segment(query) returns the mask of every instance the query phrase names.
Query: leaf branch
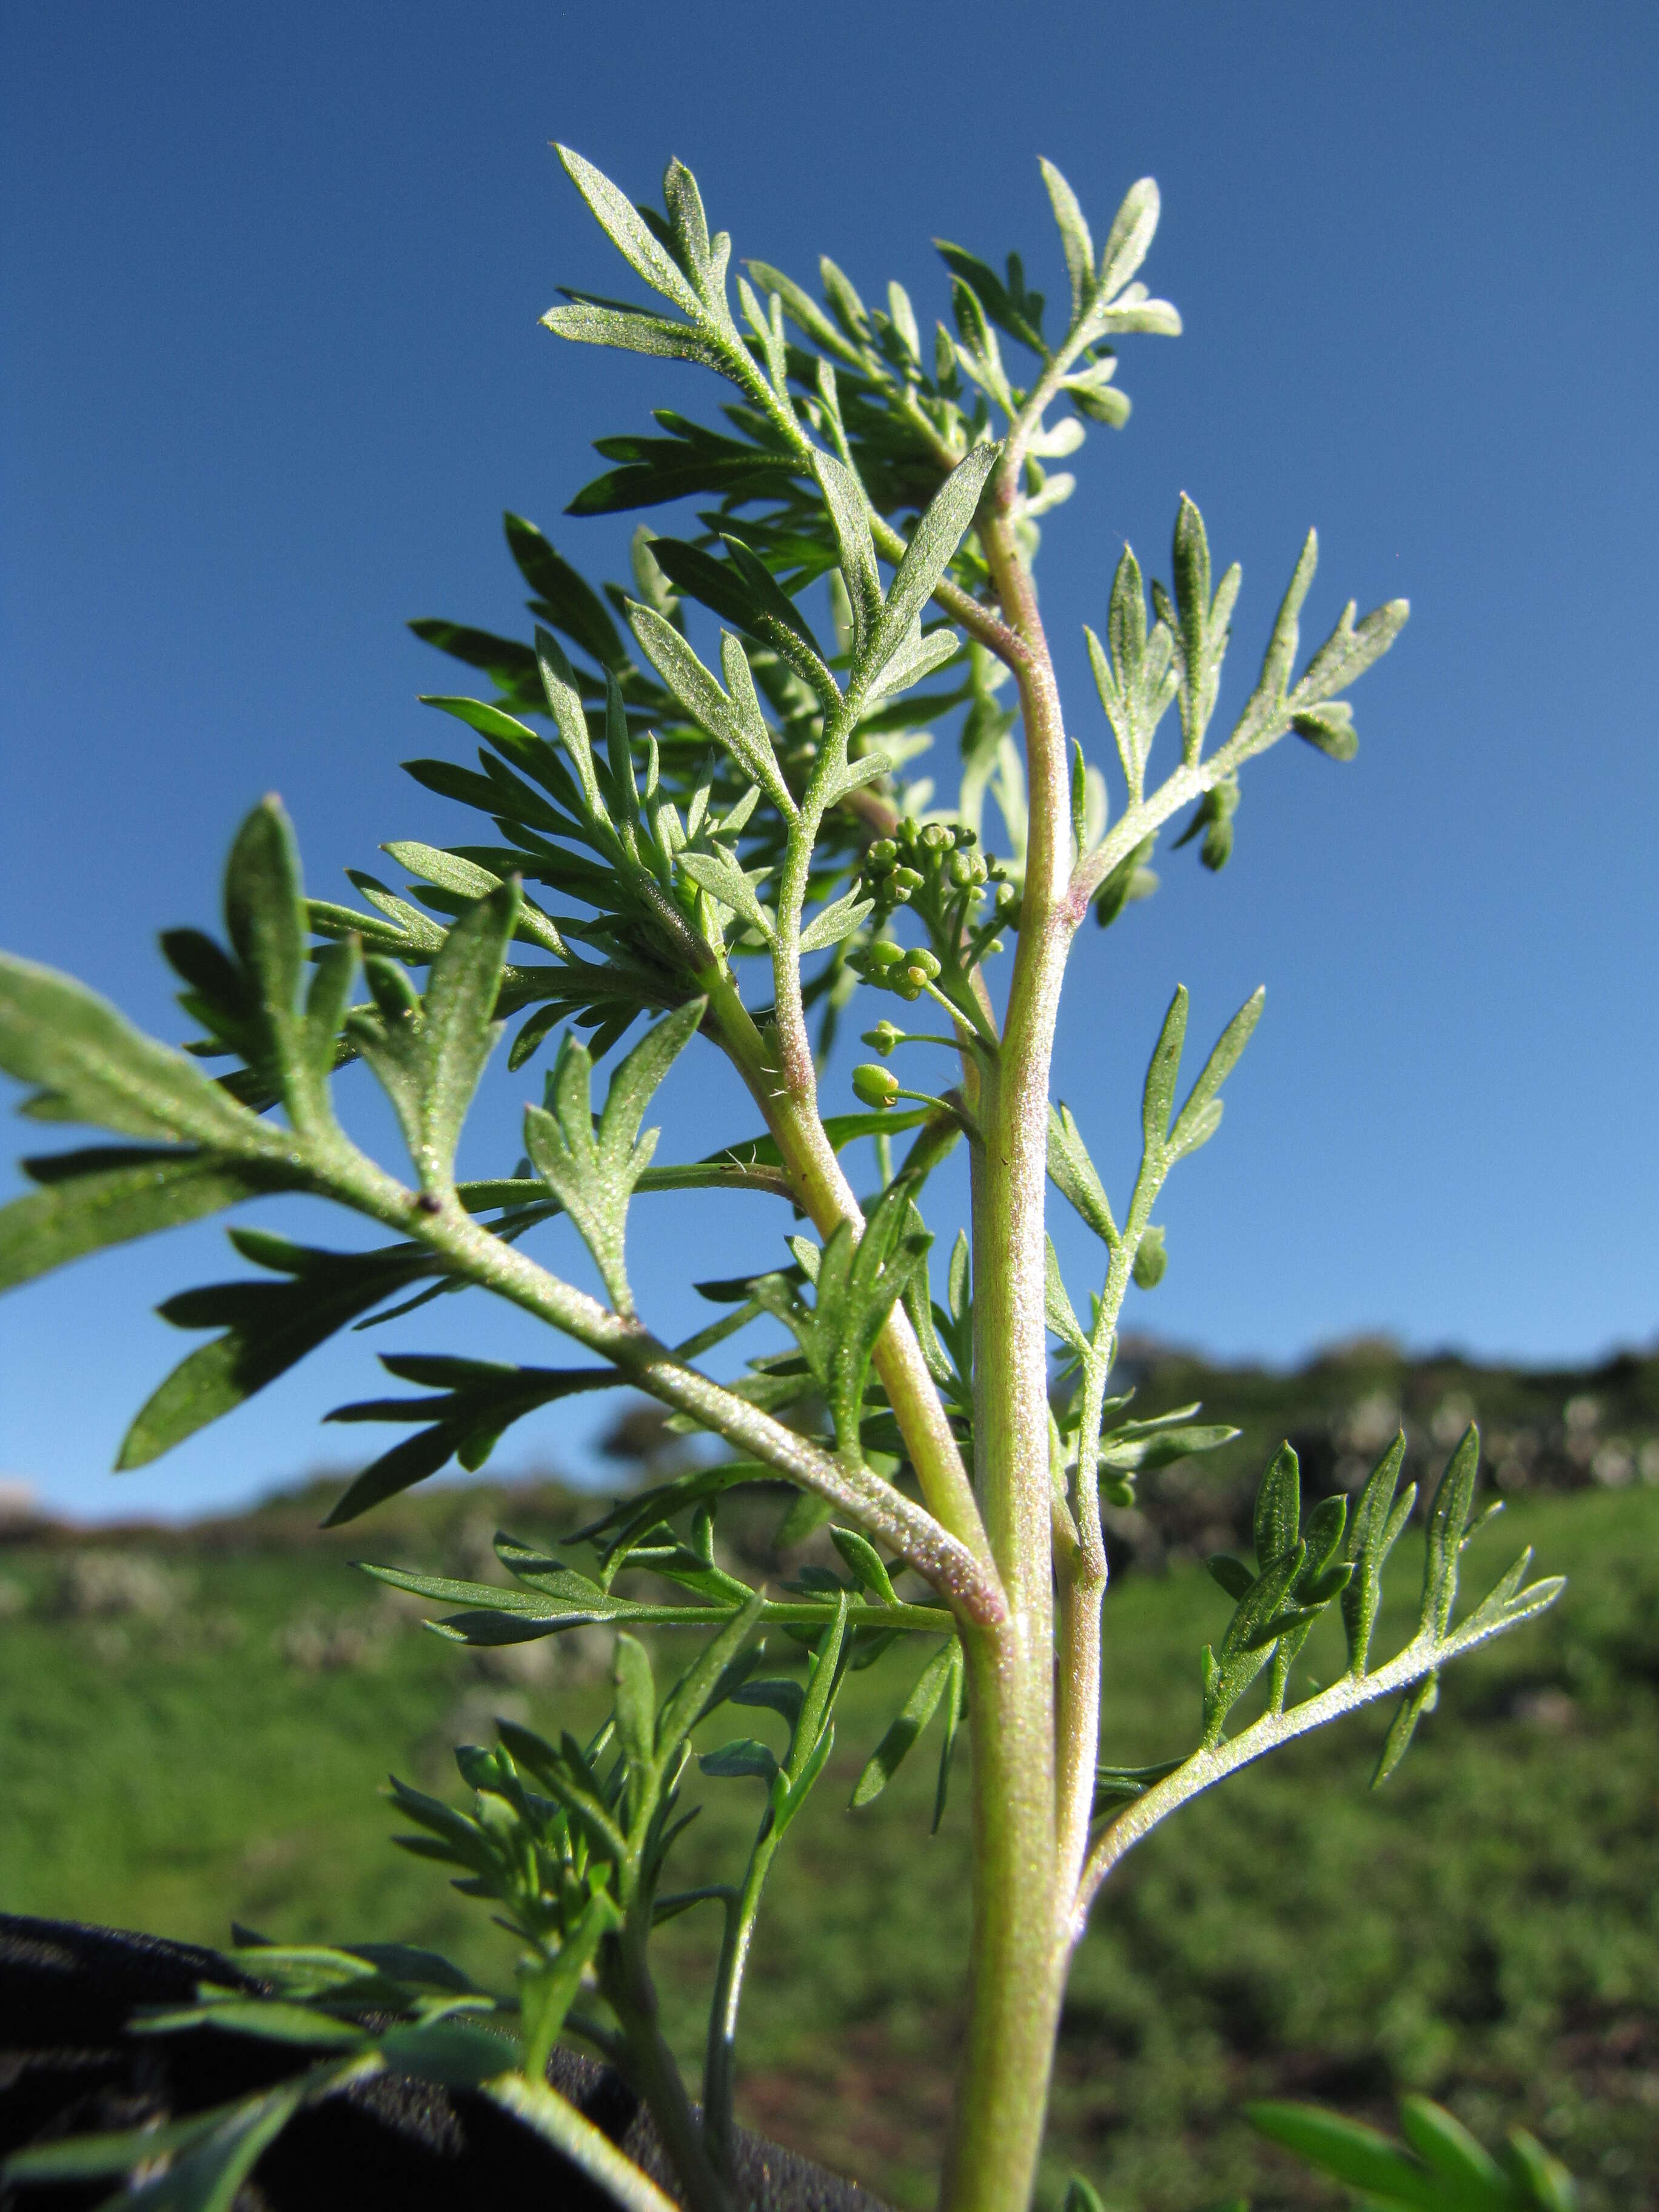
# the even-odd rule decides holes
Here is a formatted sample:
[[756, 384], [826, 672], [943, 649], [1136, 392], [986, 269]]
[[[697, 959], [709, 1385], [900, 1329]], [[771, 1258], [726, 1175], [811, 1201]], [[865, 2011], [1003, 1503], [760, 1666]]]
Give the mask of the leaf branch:
[[[550, 1323], [616, 1366], [636, 1387], [725, 1437], [728, 1443], [830, 1502], [872, 1536], [889, 1544], [972, 1620], [1000, 1620], [1004, 1601], [980, 1561], [927, 1512], [867, 1470], [850, 1470], [799, 1434], [674, 1358], [641, 1323], [609, 1311], [585, 1292], [555, 1276], [455, 1209], [428, 1216], [416, 1212], [408, 1226], [444, 1261], [450, 1274], [479, 1284]], [[352, 1202], [352, 1178], [341, 1178], [335, 1193]]]

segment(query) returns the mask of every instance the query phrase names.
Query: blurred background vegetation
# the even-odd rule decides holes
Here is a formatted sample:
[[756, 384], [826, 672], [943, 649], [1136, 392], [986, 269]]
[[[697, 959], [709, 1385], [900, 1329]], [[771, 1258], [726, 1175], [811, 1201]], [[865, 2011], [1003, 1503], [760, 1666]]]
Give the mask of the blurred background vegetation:
[[[1365, 1788], [1387, 1717], [1373, 1714], [1291, 1748], [1182, 1813], [1125, 1863], [1079, 1956], [1065, 2017], [1046, 2185], [1051, 2201], [1075, 2166], [1125, 2212], [1180, 2212], [1241, 2189], [1259, 2206], [1332, 2203], [1333, 2194], [1258, 2142], [1237, 2115], [1247, 2096], [1298, 2095], [1385, 2122], [1401, 2088], [1429, 2091], [1489, 2140], [1521, 2121], [1581, 2175], [1586, 2212], [1659, 2202], [1659, 1357], [1624, 1356], [1590, 1373], [1489, 1370], [1365, 1341], [1335, 1350], [1295, 1375], [1213, 1368], [1146, 1343], [1125, 1346], [1139, 1413], [1198, 1399], [1244, 1432], [1226, 1450], [1144, 1480], [1139, 1507], [1111, 1514], [1104, 1755], [1130, 1764], [1185, 1749], [1198, 1723], [1198, 1653], [1228, 1610], [1200, 1560], [1243, 1541], [1255, 1477], [1282, 1435], [1302, 1453], [1307, 1495], [1356, 1485], [1401, 1421], [1416, 1477], [1432, 1476], [1472, 1417], [1505, 1514], [1471, 1553], [1466, 1587], [1478, 1594], [1525, 1541], [1571, 1583], [1553, 1613], [1455, 1669], [1404, 1767], [1376, 1796]], [[356, 1555], [501, 1580], [489, 1542], [496, 1527], [549, 1539], [578, 1526], [589, 1504], [553, 1481], [428, 1488], [337, 1534], [315, 1525], [340, 1485], [322, 1478], [238, 1517], [180, 1528], [67, 1528], [33, 1517], [21, 1493], [0, 1504], [0, 1907], [222, 1942], [233, 1916], [278, 1939], [397, 1937], [435, 1944], [497, 1985], [511, 1977], [507, 1941], [428, 1867], [391, 1849], [386, 1769], [459, 1797], [451, 1747], [488, 1737], [493, 1714], [581, 1730], [605, 1707], [609, 1638], [594, 1629], [498, 1653], [465, 1653], [420, 1632], [422, 1607], [356, 1575]], [[961, 1787], [939, 1837], [927, 1838], [932, 1762], [919, 1758], [874, 1806], [849, 1817], [847, 1792], [908, 1680], [884, 1665], [852, 1680], [832, 1767], [775, 1875], [748, 2001], [739, 2117], [918, 2209], [927, 2203], [961, 2011], [966, 1856]], [[678, 2042], [694, 2064], [717, 1927], [695, 1912], [662, 1931], [661, 1983]], [[714, 1783], [684, 1848], [688, 1881], [723, 1878], [760, 1811], [752, 1786]], [[722, 1540], [764, 1571], [787, 1497], [750, 1493], [722, 1522]], [[659, 1465], [668, 1441], [645, 1407], [612, 1432], [622, 1480]], [[1384, 1635], [1414, 1618], [1416, 1547], [1401, 1545]], [[1340, 1663], [1313, 1643], [1310, 1671]]]

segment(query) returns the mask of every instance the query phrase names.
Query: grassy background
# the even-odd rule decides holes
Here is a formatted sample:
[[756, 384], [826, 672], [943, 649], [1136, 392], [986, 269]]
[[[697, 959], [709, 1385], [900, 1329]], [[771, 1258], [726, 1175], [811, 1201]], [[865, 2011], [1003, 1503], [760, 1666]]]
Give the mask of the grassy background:
[[[1371, 1714], [1284, 1752], [1184, 1812], [1133, 1855], [1103, 1898], [1075, 1968], [1062, 2038], [1044, 2191], [1050, 2203], [1076, 2166], [1117, 2207], [1184, 2212], [1237, 2189], [1262, 2206], [1334, 2202], [1255, 2142], [1236, 2112], [1249, 2094], [1304, 2094], [1384, 2119], [1400, 2087], [1426, 2088], [1491, 2137], [1517, 2119], [1535, 2130], [1583, 2176], [1587, 2212], [1659, 2200], [1659, 1490], [1640, 1484], [1520, 1498], [1471, 1554], [1468, 1588], [1483, 1588], [1524, 1540], [1573, 1583], [1556, 1612], [1454, 1669], [1405, 1766], [1381, 1794], [1365, 1788], [1387, 1717]], [[345, 1540], [316, 1535], [314, 1501], [300, 1498], [214, 1528], [122, 1538], [39, 1530], [0, 1552], [0, 1905], [222, 1942], [232, 1914], [279, 1938], [394, 1936], [435, 1943], [495, 1984], [511, 1974], [507, 1942], [432, 1869], [386, 1847], [396, 1824], [378, 1794], [387, 1768], [458, 1795], [449, 1747], [486, 1733], [491, 1711], [583, 1726], [605, 1708], [605, 1643], [592, 1631], [484, 1664], [418, 1632], [418, 1613], [353, 1575], [351, 1552], [478, 1571], [498, 1513], [527, 1534], [568, 1512], [556, 1494], [449, 1491], [402, 1500]], [[775, 1877], [747, 2002], [740, 2116], [863, 2179], [903, 2207], [927, 2204], [960, 2021], [967, 1862], [961, 1773], [944, 1833], [927, 1840], [926, 1749], [875, 1807], [849, 1817], [847, 1791], [909, 1678], [895, 1662], [852, 1680], [833, 1764]], [[1227, 1602], [1176, 1545], [1158, 1572], [1129, 1571], [1109, 1598], [1105, 1753], [1127, 1762], [1170, 1754], [1193, 1740], [1200, 1646], [1222, 1626]], [[661, 1982], [675, 2039], [693, 2059], [716, 1926], [695, 1912], [662, 1932]], [[708, 1809], [683, 1847], [685, 1880], [728, 1876], [759, 1810], [753, 1784], [706, 1784]], [[1407, 1537], [1383, 1634], [1411, 1617], [1418, 1547]]]

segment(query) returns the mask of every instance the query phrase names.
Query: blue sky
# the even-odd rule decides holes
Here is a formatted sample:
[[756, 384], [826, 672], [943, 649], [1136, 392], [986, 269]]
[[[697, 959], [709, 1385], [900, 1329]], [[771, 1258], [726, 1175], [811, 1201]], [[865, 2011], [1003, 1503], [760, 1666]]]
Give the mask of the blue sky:
[[[869, 294], [896, 274], [928, 317], [946, 309], [933, 234], [1059, 275], [1036, 156], [1056, 160], [1102, 228], [1135, 176], [1158, 176], [1165, 217], [1146, 275], [1184, 313], [1185, 337], [1125, 343], [1128, 429], [1093, 433], [1044, 546], [1043, 595], [1077, 732], [1097, 757], [1106, 742], [1080, 648], [1125, 538], [1162, 568], [1179, 489], [1200, 501], [1218, 557], [1244, 563], [1234, 655], [1242, 687], [1308, 524], [1324, 547], [1307, 628], [1402, 592], [1415, 607], [1404, 641], [1356, 695], [1362, 754], [1347, 769], [1287, 744], [1247, 781], [1234, 862], [1218, 880], [1169, 854], [1160, 896], [1079, 945], [1055, 1081], [1120, 1186], [1129, 1171], [1138, 1080], [1174, 981], [1192, 989], [1196, 1041], [1265, 981], [1268, 1014], [1231, 1091], [1226, 1129], [1170, 1189], [1168, 1277], [1128, 1322], [1225, 1353], [1283, 1360], [1364, 1328], [1529, 1359], [1589, 1356], [1659, 1327], [1656, 1170], [1655, 336], [1659, 20], [1644, 7], [1241, 5], [593, 9], [514, 4], [135, 9], [60, 0], [0, 29], [0, 722], [6, 831], [0, 943], [79, 973], [163, 1036], [180, 1033], [154, 934], [215, 914], [221, 858], [240, 812], [273, 787], [295, 817], [314, 889], [393, 836], [453, 837], [457, 817], [396, 767], [446, 735], [414, 696], [447, 680], [403, 621], [437, 612], [513, 629], [520, 600], [498, 532], [503, 507], [530, 514], [593, 574], [617, 571], [627, 526], [563, 520], [596, 435], [638, 427], [652, 404], [711, 405], [696, 373], [562, 348], [535, 323], [562, 282], [618, 289], [609, 253], [546, 147], [565, 138], [641, 197], [678, 152], [744, 253], [806, 275], [828, 250]], [[0, 1465], [80, 1514], [191, 1511], [266, 1489], [362, 1437], [315, 1427], [330, 1404], [375, 1389], [370, 1340], [350, 1339], [143, 1475], [106, 1475], [126, 1416], [189, 1345], [149, 1312], [171, 1290], [240, 1271], [211, 1227], [86, 1263], [0, 1307]], [[665, 1262], [649, 1309], [669, 1334], [696, 1325], [681, 1277], [759, 1263], [776, 1253], [775, 1215], [685, 1200], [635, 1221]], [[688, 1157], [751, 1128], [753, 1112], [707, 1059], [665, 1100], [663, 1158]], [[465, 1298], [388, 1332], [384, 1347], [560, 1354]], [[471, 1140], [474, 1169], [512, 1158], [525, 1080], [500, 1074]], [[526, 1428], [503, 1462], [583, 1465], [592, 1412]], [[1060, 1230], [1079, 1301], [1093, 1257]]]

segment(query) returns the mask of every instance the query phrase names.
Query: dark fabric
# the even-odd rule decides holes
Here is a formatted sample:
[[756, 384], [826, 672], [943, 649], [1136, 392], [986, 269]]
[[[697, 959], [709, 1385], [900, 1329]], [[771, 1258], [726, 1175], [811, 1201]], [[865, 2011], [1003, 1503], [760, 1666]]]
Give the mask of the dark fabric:
[[[0, 2159], [33, 2142], [184, 2117], [280, 2081], [295, 2069], [294, 2049], [208, 2030], [155, 2037], [125, 2033], [134, 2007], [189, 2002], [201, 1980], [259, 1989], [214, 1952], [118, 1930], [0, 1915]], [[537, 2212], [614, 2212], [610, 2199], [555, 2150], [483, 2098], [386, 2075], [301, 2112], [264, 2155], [236, 2199], [235, 2212], [484, 2212], [501, 2205], [535, 2206]], [[756, 2212], [883, 2212], [870, 2193], [778, 2147], [739, 2130], [735, 2159], [738, 2197]], [[648, 2115], [618, 2075], [595, 2062], [561, 2050], [549, 2066], [551, 2082], [671, 2195], [679, 2195]], [[109, 2181], [0, 2188], [0, 2212], [87, 2212], [111, 2193]]]

